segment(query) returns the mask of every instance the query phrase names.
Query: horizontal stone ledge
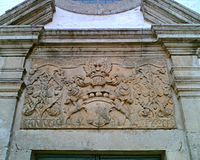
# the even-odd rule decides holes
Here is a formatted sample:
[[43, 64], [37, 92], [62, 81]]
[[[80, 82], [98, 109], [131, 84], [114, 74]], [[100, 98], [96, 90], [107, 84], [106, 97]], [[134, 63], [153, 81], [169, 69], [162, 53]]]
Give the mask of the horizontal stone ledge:
[[199, 91], [195, 92], [183, 91], [185, 92], [178, 92], [178, 97], [192, 98], [200, 98], [200, 92]]
[[197, 91], [195, 90], [200, 90], [200, 77], [194, 78], [196, 77], [187, 78], [183, 78], [177, 77], [179, 78], [175, 78], [174, 83], [174, 84], [176, 88], [176, 89], [181, 90], [189, 90], [193, 91], [193, 90]]
[[[9, 51], [9, 48], [8, 50], [6, 49], [2, 49], [0, 52], [1, 57], [24, 57], [29, 53], [30, 49], [32, 46], [31, 44], [30, 48], [26, 49], [23, 50], [25, 51], [18, 52], [16, 48], [16, 53], [14, 49], [12, 50], [14, 51]], [[1, 48], [1, 44], [0, 46]]]
[[187, 40], [195, 39], [200, 40], [200, 25], [198, 24], [181, 24], [175, 25], [171, 24], [173, 25], [152, 25], [152, 31], [157, 35], [158, 39], [173, 39], [171, 40], [178, 39], [182, 39]]
[[8, 40], [6, 41], [13, 40], [32, 40], [30, 41], [36, 40], [40, 37], [39, 36], [43, 30], [43, 27], [41, 26], [34, 26], [34, 27], [30, 25], [14, 26], [6, 26], [2, 25], [4, 26], [0, 26], [0, 42], [3, 41]]
[[130, 29], [126, 30], [120, 29], [122, 30], [113, 29], [115, 30], [109, 29], [95, 29], [85, 30], [87, 29], [79, 30], [44, 30], [42, 26], [34, 26], [36, 27], [23, 25], [21, 26], [0, 26], [1, 36], [0, 41], [11, 40], [19, 40], [17, 39], [26, 40], [30, 39], [34, 40], [39, 38], [39, 35], [41, 35], [40, 40], [41, 43], [70, 43], [68, 42], [75, 43], [97, 43], [97, 42], [101, 43], [106, 42], [106, 43], [113, 42], [120, 43], [118, 42], [125, 43], [145, 43], [145, 42], [149, 43], [156, 42], [160, 43], [159, 38], [161, 41], [165, 38], [173, 40], [176, 39], [192, 40], [197, 39], [195, 40], [200, 40], [200, 25], [153, 25], [151, 29]]
[[183, 67], [172, 66], [171, 72], [175, 72], [176, 74], [176, 72], [180, 73], [178, 72], [183, 73], [187, 73], [188, 72], [193, 75], [197, 75], [196, 74], [192, 74], [193, 72], [200, 73], [200, 66], [181, 66]]
[[12, 80], [14, 81], [0, 81], [0, 98], [6, 98], [11, 97], [9, 98], [14, 98], [18, 97], [19, 94], [23, 86], [23, 82], [19, 80], [20, 81], [16, 81]]
[[200, 57], [200, 48], [198, 48], [196, 52], [196, 53], [199, 59]]
[[[121, 150], [126, 151], [157, 150], [170, 150], [172, 151], [179, 150], [181, 146], [183, 150], [186, 149], [186, 143], [184, 139], [185, 134], [184, 131], [178, 130], [138, 130], [132, 129], [134, 130], [122, 130], [118, 131], [114, 130], [19, 130], [14, 133], [14, 142], [20, 147], [35, 150], [40, 150], [45, 148], [49, 150], [79, 150], [83, 149], [90, 150], [101, 150], [103, 151], [112, 149], [114, 151]], [[24, 143], [31, 140], [34, 139], [34, 143]], [[47, 141], [42, 141], [45, 143], [41, 143], [41, 139], [47, 139]], [[58, 143], [60, 145], [54, 145]], [[68, 140], [66, 144], [66, 139]]]
[[152, 43], [156, 42], [156, 40], [146, 39], [139, 40], [137, 39], [133, 40], [135, 39], [117, 39], [119, 40], [115, 39], [53, 39], [43, 40], [44, 39], [40, 40], [40, 43], [51, 44], [59, 44], [61, 45], [66, 43], [69, 44], [75, 44], [73, 43], [80, 44], [89, 44], [87, 43], [92, 44], [90, 43], [95, 44], [93, 43], [97, 44], [98, 43], [103, 44], [115, 44], [115, 43], [119, 44], [120, 42], [120, 44], [127, 43], [125, 44], [132, 43], [140, 43], [138, 44], [145, 43]]
[[200, 31], [200, 24], [162, 24], [158, 25], [154, 24], [153, 26], [152, 24], [152, 29], [153, 31], [157, 31], [157, 33], [160, 33], [166, 31], [164, 32], [171, 31], [176, 31], [184, 33], [183, 31], [188, 31], [186, 32], [192, 33], [194, 31]]
[[194, 43], [194, 40], [198, 41], [199, 43], [200, 39], [200, 32], [197, 33], [191, 34], [184, 33], [186, 34], [178, 34], [174, 33], [166, 34], [157, 34], [158, 38], [159, 39], [163, 41], [166, 40], [170, 41], [169, 40], [176, 42], [175, 41], [178, 43], [179, 41], [182, 42], [182, 40], [183, 40], [191, 42], [192, 39]]
[[174, 83], [173, 87], [176, 93], [179, 97], [200, 97], [200, 82], [197, 83], [199, 84], [195, 84], [191, 82], [187, 84], [188, 83], [179, 82], [181, 83], [175, 82], [175, 85]]
[[1, 74], [0, 81], [17, 81], [21, 80], [21, 79], [23, 75], [23, 72], [25, 71], [8, 71], [4, 72], [0, 71], [0, 76]]
[[157, 40], [155, 36], [153, 35], [151, 30], [147, 29], [149, 30], [136, 29], [128, 30], [104, 29], [93, 29], [85, 30], [87, 29], [79, 30], [69, 30], [65, 29], [67, 30], [45, 30], [41, 38], [42, 41], [47, 41], [62, 40], [60, 41], [74, 40], [82, 42], [95, 41], [126, 41], [140, 41], [138, 42], [145, 41], [153, 41], [153, 42]]
[[32, 40], [30, 41], [34, 40], [37, 40], [38, 38], [38, 37], [36, 34], [35, 36], [31, 35], [23, 35], [25, 33], [21, 33], [22, 35], [16, 36], [18, 35], [4, 36], [0, 36], [0, 41], [17, 41], [21, 40], [23, 41]]
[[0, 91], [12, 91], [19, 90], [21, 86], [23, 83], [22, 81], [0, 81]]
[[196, 73], [195, 75], [195, 72], [193, 76], [192, 73], [189, 75], [188, 76], [186, 72], [186, 74], [180, 73], [179, 76], [176, 72], [175, 77], [175, 81], [177, 82], [181, 81], [179, 82], [185, 82], [183, 83], [189, 82], [193, 83], [196, 82], [200, 82], [200, 74], [198, 74]]
[[189, 84], [182, 82], [179, 83], [175, 82], [177, 83], [176, 86], [176, 90], [181, 91], [192, 91], [190, 92], [195, 91], [200, 91], [200, 82], [196, 83], [191, 83], [193, 82], [187, 83]]
[[36, 32], [41, 30], [42, 28], [43, 30], [43, 25], [34, 25], [36, 26], [28, 25], [7, 25], [9, 26], [5, 25], [0, 25], [0, 31], [3, 32], [10, 32], [8, 31], [12, 32], [16, 32], [17, 33], [19, 31], [26, 32], [30, 31], [28, 32], [32, 31], [36, 31]]

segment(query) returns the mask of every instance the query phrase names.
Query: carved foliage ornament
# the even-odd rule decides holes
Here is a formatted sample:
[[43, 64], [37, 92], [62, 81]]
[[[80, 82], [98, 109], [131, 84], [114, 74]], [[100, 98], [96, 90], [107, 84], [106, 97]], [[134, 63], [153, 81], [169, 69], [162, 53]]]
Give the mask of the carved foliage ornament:
[[123, 67], [117, 64], [113, 64], [107, 60], [100, 60], [96, 62], [90, 62], [73, 69], [63, 69], [53, 65], [48, 64], [35, 68], [30, 71], [26, 89], [25, 99], [23, 113], [22, 128], [106, 128], [175, 128], [173, 105], [169, 81], [165, 65], [158, 63], [144, 63], [140, 64], [135, 67]]

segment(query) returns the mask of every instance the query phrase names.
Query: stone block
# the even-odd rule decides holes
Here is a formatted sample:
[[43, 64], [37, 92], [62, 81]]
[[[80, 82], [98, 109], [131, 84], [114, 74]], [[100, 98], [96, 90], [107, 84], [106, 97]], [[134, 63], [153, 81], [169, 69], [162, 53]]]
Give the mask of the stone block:
[[10, 134], [12, 126], [14, 115], [16, 103], [16, 99], [0, 99], [0, 160], [5, 160], [8, 149], [9, 148]]
[[172, 151], [168, 152], [167, 150], [166, 155], [166, 160], [189, 160], [190, 158], [188, 153], [186, 152], [177, 151], [175, 152]]
[[200, 113], [200, 100], [197, 96], [197, 98], [183, 98], [179, 99], [181, 100], [183, 112], [185, 120], [185, 126], [187, 131], [192, 132], [200, 132], [200, 115], [199, 117]]
[[[16, 160], [14, 159], [20, 157], [24, 154], [23, 160], [28, 160], [27, 157], [29, 158], [31, 154], [31, 150], [50, 151], [48, 150], [57, 151], [117, 151], [121, 152], [125, 151], [129, 151], [133, 153], [138, 151], [147, 152], [161, 152], [166, 151], [167, 160], [188, 160], [188, 150], [186, 142], [183, 131], [177, 130], [173, 130], [169, 131], [161, 130], [150, 131], [144, 130], [108, 130], [104, 131], [100, 130], [93, 131], [95, 130], [20, 130], [15, 132], [13, 139], [12, 148], [12, 158], [9, 160]], [[16, 152], [22, 153], [21, 155], [17, 155]], [[19, 157], [15, 157], [15, 155]]]
[[83, 57], [71, 60], [67, 57], [64, 61], [60, 61], [58, 66], [56, 60], [38, 59], [33, 60], [33, 65], [27, 78], [26, 86], [26, 93], [24, 102], [22, 126], [23, 129], [34, 129], [41, 128], [46, 129], [67, 128], [65, 129], [84, 128], [120, 129], [124, 128], [128, 129], [132, 128], [145, 129], [171, 129], [176, 128], [174, 112], [174, 106], [172, 98], [172, 93], [165, 60], [161, 58], [156, 60], [149, 58], [124, 58], [122, 62], [120, 58], [89, 58]]
[[[198, 160], [200, 156], [200, 132], [189, 132], [187, 133], [188, 139], [188, 140], [190, 148], [192, 160]], [[197, 123], [200, 121], [196, 122]]]

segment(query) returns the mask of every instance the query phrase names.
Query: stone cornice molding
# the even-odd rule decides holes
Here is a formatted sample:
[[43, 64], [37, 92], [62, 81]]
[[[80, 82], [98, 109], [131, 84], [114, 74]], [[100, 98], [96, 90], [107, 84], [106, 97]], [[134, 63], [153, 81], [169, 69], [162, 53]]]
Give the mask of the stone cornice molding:
[[198, 58], [200, 58], [200, 48], [198, 48], [196, 52]]
[[46, 30], [42, 36], [39, 43], [48, 44], [52, 43], [57, 44], [65, 44], [74, 43], [88, 44], [99, 43], [103, 44], [110, 43], [149, 43], [156, 42], [157, 40], [152, 33], [153, 32], [149, 29], [126, 29], [122, 30], [116, 29], [82, 29], [78, 30]]
[[179, 97], [200, 97], [200, 67], [194, 67], [188, 66], [190, 67], [172, 67], [172, 73], [174, 76], [174, 80], [173, 87]]
[[156, 34], [159, 39], [165, 40], [170, 39], [168, 40], [173, 40], [177, 41], [177, 39], [192, 40], [196, 39], [199, 40], [200, 38], [200, 24], [168, 24], [166, 25], [153, 25], [152, 27], [152, 31]]
[[198, 24], [174, 24], [172, 25], [153, 25], [152, 28], [148, 29], [92, 29], [82, 29], [72, 30], [74, 29], [66, 30], [45, 30], [45, 31], [40, 40], [40, 43], [61, 43], [59, 44], [66, 43], [110, 43], [108, 42], [115, 43], [113, 42], [120, 43], [147, 43], [168, 42], [177, 42], [181, 43], [185, 42], [192, 43], [199, 43], [200, 39], [200, 25]]
[[4, 15], [0, 16], [0, 25], [44, 25], [52, 21], [53, 15], [53, 14], [55, 11], [55, 5], [54, 0], [28, 0], [24, 2], [15, 7], [10, 10], [7, 11]]
[[0, 53], [1, 53], [0, 57], [25, 57], [28, 53], [30, 49], [34, 44], [38, 43], [39, 39], [40, 36], [43, 30], [43, 27], [41, 26], [30, 26], [24, 25], [26, 26], [21, 25], [19, 26], [0, 26], [0, 46], [1, 48]]
[[153, 24], [199, 24], [200, 22], [200, 14], [197, 13], [178, 3], [172, 0], [142, 0], [141, 9], [143, 13], [145, 19]]
[[170, 56], [186, 56], [191, 55], [189, 56], [195, 55], [196, 57], [197, 53], [197, 48], [199, 48], [200, 46], [200, 25], [196, 25], [187, 24], [183, 25], [153, 25], [152, 27], [152, 31], [157, 37], [158, 41], [162, 42], [164, 46], [167, 50], [169, 52]]
[[[168, 53], [171, 57], [178, 57], [199, 56], [200, 38], [200, 25], [194, 25], [188, 24], [186, 25], [153, 25], [152, 28], [153, 33], [154, 33], [165, 48]], [[196, 64], [195, 66], [195, 64], [191, 66], [183, 66], [183, 64], [180, 66], [173, 66], [171, 72], [174, 78], [174, 84], [173, 86], [178, 96], [183, 97], [200, 97], [200, 67]]]
[[34, 27], [30, 26], [0, 26], [0, 59], [3, 63], [3, 64], [0, 68], [0, 98], [15, 98], [19, 95], [20, 89], [23, 83], [22, 78], [24, 70], [24, 64], [26, 57], [37, 43], [38, 43], [40, 35], [43, 31], [43, 27], [41, 26]]

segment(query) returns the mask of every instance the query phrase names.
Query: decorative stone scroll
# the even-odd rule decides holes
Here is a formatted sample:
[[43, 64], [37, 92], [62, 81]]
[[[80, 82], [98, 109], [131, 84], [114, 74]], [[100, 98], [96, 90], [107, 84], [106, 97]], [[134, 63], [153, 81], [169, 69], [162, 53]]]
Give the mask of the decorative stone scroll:
[[93, 129], [97, 128], [106, 129], [118, 129], [123, 128], [127, 129], [131, 128], [142, 129], [157, 129], [162, 128], [169, 129], [175, 127], [173, 104], [171, 91], [166, 67], [164, 60], [144, 60], [140, 61], [136, 60], [129, 65], [128, 61], [121, 64], [113, 63], [108, 59], [92, 59], [87, 62], [76, 67], [59, 67], [52, 64], [46, 64], [33, 68], [29, 73], [26, 88], [25, 100], [23, 109], [22, 128], [27, 129], [65, 129], [82, 129]]

